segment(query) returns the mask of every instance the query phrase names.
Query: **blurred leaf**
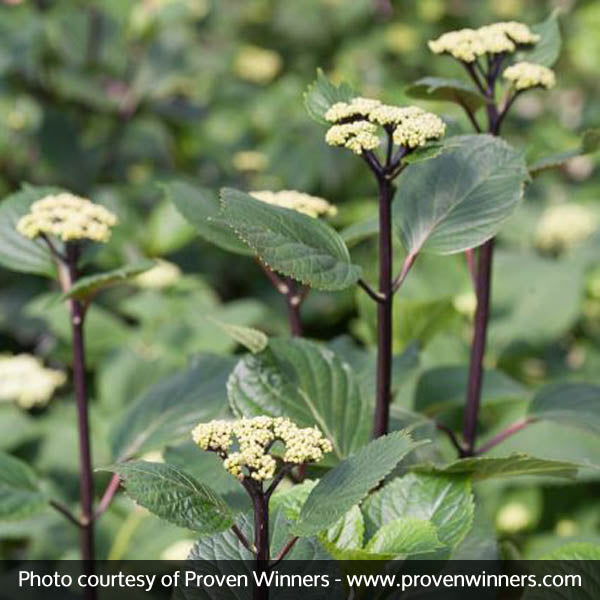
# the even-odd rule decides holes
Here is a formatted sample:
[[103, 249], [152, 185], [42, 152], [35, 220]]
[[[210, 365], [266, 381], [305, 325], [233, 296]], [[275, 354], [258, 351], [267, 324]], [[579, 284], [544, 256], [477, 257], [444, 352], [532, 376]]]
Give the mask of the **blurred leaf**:
[[486, 104], [486, 99], [471, 85], [460, 80], [436, 77], [425, 77], [418, 80], [406, 88], [405, 93], [410, 97], [427, 100], [440, 101], [450, 101], [466, 107], [473, 111], [475, 111]]
[[342, 462], [326, 474], [312, 490], [302, 508], [299, 519], [293, 527], [294, 535], [311, 536], [331, 526], [353, 506], [361, 501], [385, 476], [389, 474], [406, 455], [424, 442], [415, 442], [405, 431], [397, 431], [381, 437], [373, 441]]
[[410, 517], [403, 517], [384, 526], [377, 531], [369, 541], [365, 548], [366, 552], [371, 552], [398, 557], [414, 555], [432, 552], [442, 547], [436, 527], [431, 521]]
[[[431, 416], [450, 408], [457, 407], [462, 408], [465, 403], [469, 366], [459, 366], [436, 367], [424, 372], [419, 379], [415, 394], [415, 410]], [[525, 400], [528, 392], [523, 386], [500, 371], [491, 369], [484, 372], [481, 396], [482, 404], [486, 404], [511, 400]]]
[[539, 175], [544, 171], [564, 166], [569, 160], [578, 156], [594, 153], [600, 149], [600, 129], [589, 129], [583, 133], [581, 144], [578, 148], [548, 156], [537, 160], [532, 164], [527, 166], [531, 177], [535, 177]]
[[325, 462], [331, 464], [346, 457], [366, 444], [370, 434], [370, 403], [361, 395], [358, 381], [349, 367], [330, 350], [313, 342], [302, 339], [271, 339], [267, 350], [258, 355], [249, 355], [240, 360], [229, 378], [227, 386], [230, 403], [235, 413], [245, 417], [254, 417], [259, 415], [286, 416], [302, 427], [318, 426], [333, 445], [333, 457], [325, 457]]
[[43, 510], [47, 505], [47, 497], [40, 491], [37, 477], [31, 468], [24, 462], [4, 452], [0, 452], [0, 520], [17, 520], [27, 518]]
[[535, 395], [528, 408], [527, 416], [537, 419], [555, 421], [560, 424], [566, 424], [585, 429], [600, 435], [600, 386], [582, 383], [560, 383], [544, 387]]
[[242, 192], [227, 188], [222, 191], [223, 210], [221, 214], [236, 234], [248, 244], [259, 258], [270, 268], [316, 289], [332, 291], [347, 288], [356, 282], [361, 274], [361, 269], [350, 262], [350, 256], [347, 248], [338, 233], [325, 223], [315, 218], [288, 209], [266, 204]]
[[347, 83], [343, 82], [337, 87], [329, 80], [321, 69], [317, 69], [317, 78], [307, 89], [304, 95], [304, 101], [306, 109], [310, 117], [320, 123], [325, 124], [329, 123], [325, 120], [325, 114], [332, 105], [338, 102], [347, 102], [357, 95]]
[[[573, 543], [571, 544], [567, 544], [542, 557], [541, 560], [562, 561], [596, 561], [600, 560], [600, 546], [586, 543]], [[600, 580], [597, 587], [600, 589]], [[560, 597], [564, 597], [562, 593]]]
[[552, 67], [559, 58], [562, 44], [562, 40], [558, 22], [559, 9], [555, 9], [546, 20], [531, 27], [532, 31], [541, 36], [540, 40], [529, 49], [521, 52], [517, 55], [517, 60], [530, 62], [548, 67]]
[[10, 450], [20, 444], [30, 439], [36, 435], [36, 422], [27, 412], [15, 405], [5, 405], [0, 407], [0, 450]]
[[522, 198], [523, 183], [529, 177], [522, 155], [500, 139], [487, 135], [468, 135], [453, 139], [460, 146], [424, 163], [409, 166], [400, 180], [394, 203], [394, 214], [396, 231], [408, 252], [413, 256], [422, 251], [440, 254], [450, 254], [478, 246], [496, 234], [504, 222], [512, 214]]
[[108, 287], [129, 281], [136, 276], [150, 269], [155, 265], [154, 261], [145, 260], [134, 264], [128, 265], [103, 273], [82, 277], [64, 294], [64, 298], [75, 298], [81, 300], [85, 300], [94, 296], [99, 292]]
[[251, 255], [252, 253], [246, 244], [239, 240], [228, 224], [219, 219], [220, 207], [219, 200], [216, 194], [209, 190], [198, 186], [193, 186], [183, 181], [171, 181], [161, 185], [167, 198], [171, 200], [177, 209], [196, 229], [199, 235], [207, 241], [229, 252], [245, 255]]
[[430, 521], [436, 528], [439, 541], [445, 546], [453, 548], [462, 541], [473, 524], [474, 504], [469, 476], [433, 475], [410, 473], [400, 478], [394, 479], [370, 496], [364, 504], [363, 509], [368, 532], [372, 534], [396, 521], [408, 518]]
[[122, 463], [105, 469], [118, 474], [127, 493], [136, 503], [168, 522], [198, 532], [203, 535], [210, 535], [228, 529], [234, 523], [233, 514], [221, 497], [209, 487], [201, 483], [185, 472], [169, 464], [137, 461]]
[[31, 240], [17, 232], [16, 226], [21, 217], [28, 213], [32, 204], [45, 196], [60, 191], [55, 188], [40, 188], [25, 186], [22, 190], [7, 197], [0, 202], [0, 265], [12, 270], [25, 273], [32, 273], [54, 278], [56, 274], [55, 266], [49, 251], [45, 243], [39, 239]]
[[155, 385], [137, 399], [125, 413], [111, 433], [111, 445], [114, 458], [120, 462], [161, 447], [190, 435], [194, 426], [203, 421], [208, 421], [222, 413], [226, 405], [225, 383], [234, 363], [233, 358], [205, 355], [195, 359], [189, 368]]
[[[156, 204], [151, 213], [144, 232], [144, 244], [148, 255], [154, 257], [172, 253], [180, 249], [195, 237], [196, 229], [185, 219], [172, 202], [165, 198]], [[168, 190], [168, 183], [164, 189]]]
[[240, 326], [226, 323], [214, 318], [209, 318], [230, 337], [238, 343], [254, 354], [262, 352], [268, 345], [269, 341], [267, 335], [261, 331], [253, 328]]
[[536, 475], [575, 479], [580, 465], [569, 462], [550, 460], [538, 458], [521, 453], [514, 453], [509, 456], [503, 457], [482, 457], [464, 458], [442, 466], [430, 465], [419, 465], [414, 468], [416, 472], [450, 475], [470, 475], [474, 481], [496, 478]]
[[362, 221], [351, 225], [345, 228], [340, 234], [347, 246], [351, 247], [365, 240], [378, 235], [379, 231], [379, 219], [377, 215]]

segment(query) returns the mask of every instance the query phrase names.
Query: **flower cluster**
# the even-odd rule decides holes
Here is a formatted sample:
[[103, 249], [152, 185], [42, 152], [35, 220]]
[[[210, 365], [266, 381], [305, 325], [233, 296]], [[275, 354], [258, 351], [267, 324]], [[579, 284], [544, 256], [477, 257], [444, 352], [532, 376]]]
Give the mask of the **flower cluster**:
[[17, 230], [23, 235], [31, 239], [43, 234], [54, 236], [60, 238], [66, 242], [76, 240], [87, 239], [98, 242], [106, 242], [110, 239], [111, 228], [118, 223], [115, 215], [102, 206], [95, 204], [89, 200], [67, 193], [46, 196], [31, 205], [30, 212], [21, 218], [17, 224]]
[[281, 442], [285, 447], [281, 460], [288, 464], [301, 464], [320, 461], [324, 454], [332, 450], [332, 445], [317, 428], [300, 428], [287, 418], [280, 417], [274, 418], [262, 416], [253, 418], [230, 421], [219, 420], [199, 424], [191, 433], [196, 444], [202, 449], [217, 452], [224, 462], [225, 469], [240, 480], [249, 477], [257, 481], [271, 479], [275, 474], [277, 466], [277, 456], [269, 452], [276, 442]]
[[260, 201], [273, 205], [294, 210], [312, 217], [316, 218], [320, 216], [335, 216], [338, 209], [323, 198], [313, 196], [293, 190], [284, 190], [279, 192], [265, 191], [256, 191], [250, 192], [250, 195]]
[[357, 97], [348, 102], [338, 102], [331, 106], [325, 114], [326, 121], [334, 123], [326, 133], [326, 142], [333, 146], [345, 146], [357, 154], [377, 148], [380, 142], [376, 126], [382, 126], [393, 131], [393, 143], [411, 149], [424, 145], [428, 140], [441, 138], [445, 132], [445, 124], [438, 116], [415, 106], [402, 107], [386, 105], [377, 100]]
[[541, 250], [549, 252], [560, 252], [587, 238], [596, 229], [596, 222], [593, 215], [582, 206], [566, 204], [552, 207], [546, 210], [539, 223], [535, 236], [535, 244]]
[[556, 81], [554, 72], [550, 69], [544, 66], [527, 62], [519, 62], [505, 69], [503, 76], [504, 78], [513, 83], [514, 87], [518, 90], [528, 89], [534, 87], [542, 87], [548, 89], [554, 87]]
[[45, 368], [42, 363], [37, 357], [25, 353], [13, 356], [0, 356], [0, 401], [16, 401], [18, 405], [25, 409], [45, 405], [52, 397], [56, 389], [65, 383], [67, 377], [62, 371]]
[[155, 266], [148, 270], [136, 276], [135, 281], [137, 285], [143, 288], [154, 289], [159, 289], [169, 287], [175, 284], [181, 277], [181, 270], [177, 265], [168, 261], [162, 259], [158, 259]]
[[446, 53], [461, 61], [472, 63], [480, 56], [487, 54], [497, 54], [507, 52], [511, 53], [515, 51], [518, 45], [536, 44], [541, 36], [532, 32], [527, 25], [513, 21], [496, 23], [476, 29], [464, 29], [445, 33], [436, 40], [432, 40], [428, 43], [430, 50], [436, 54]]

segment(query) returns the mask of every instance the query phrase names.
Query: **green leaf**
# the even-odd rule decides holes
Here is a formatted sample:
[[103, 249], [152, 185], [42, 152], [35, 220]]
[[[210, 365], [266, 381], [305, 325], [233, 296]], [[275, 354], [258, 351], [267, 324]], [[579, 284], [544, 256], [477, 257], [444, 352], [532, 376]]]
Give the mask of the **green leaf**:
[[443, 101], [450, 101], [466, 107], [474, 111], [486, 104], [486, 99], [472, 86], [458, 79], [454, 79], [435, 77], [425, 77], [416, 81], [406, 88], [405, 93], [410, 97], [426, 100]]
[[342, 231], [340, 235], [346, 244], [351, 247], [365, 240], [378, 235], [379, 231], [379, 217], [375, 215], [367, 219], [349, 226]]
[[93, 275], [83, 277], [76, 282], [64, 296], [64, 298], [76, 298], [82, 300], [90, 298], [105, 288], [130, 280], [136, 276], [150, 269], [155, 265], [154, 261], [145, 260], [134, 264], [124, 266], [104, 273]]
[[217, 493], [182, 470], [168, 464], [138, 461], [124, 463], [106, 468], [106, 470], [119, 474], [127, 494], [137, 503], [162, 519], [179, 526], [188, 528], [204, 535], [209, 535], [228, 529], [234, 522], [233, 515], [228, 506]]
[[311, 118], [320, 123], [328, 124], [324, 117], [328, 109], [334, 104], [338, 102], [347, 102], [357, 95], [348, 84], [343, 81], [339, 86], [335, 86], [325, 75], [321, 69], [317, 69], [317, 79], [309, 86], [304, 94], [304, 101], [307, 111]]
[[387, 524], [377, 531], [365, 547], [366, 551], [380, 554], [397, 556], [408, 556], [432, 552], [444, 546], [439, 540], [436, 527], [431, 521], [410, 517], [405, 517]]
[[548, 460], [531, 456], [521, 453], [514, 453], [505, 457], [477, 457], [460, 459], [443, 466], [429, 465], [418, 465], [413, 469], [418, 472], [454, 475], [470, 475], [474, 481], [496, 478], [539, 475], [572, 479], [576, 477], [580, 465], [571, 462]]
[[488, 135], [471, 135], [453, 138], [454, 147], [436, 158], [407, 167], [400, 181], [394, 203], [395, 228], [409, 254], [416, 255], [421, 251], [439, 254], [451, 254], [478, 246], [495, 235], [506, 220], [514, 212], [522, 197], [523, 183], [529, 176], [522, 155], [502, 140]]
[[305, 536], [313, 535], [330, 527], [354, 505], [359, 503], [384, 477], [388, 475], [407, 454], [425, 442], [415, 442], [406, 432], [398, 431], [374, 440], [327, 473], [314, 488], [302, 508], [298, 522], [293, 527], [294, 535]]
[[530, 49], [520, 52], [517, 57], [517, 61], [526, 61], [542, 65], [548, 67], [552, 67], [558, 59], [560, 54], [562, 44], [562, 40], [558, 22], [558, 17], [559, 11], [555, 9], [546, 20], [531, 27], [531, 30], [541, 36], [540, 40], [534, 45]]
[[192, 185], [183, 181], [171, 181], [161, 185], [167, 198], [171, 200], [181, 215], [195, 227], [199, 235], [207, 241], [227, 251], [243, 255], [251, 255], [252, 253], [246, 244], [240, 241], [228, 225], [219, 218], [220, 206], [217, 194], [208, 189]]
[[203, 421], [207, 421], [221, 414], [226, 403], [225, 390], [226, 381], [234, 363], [234, 358], [205, 355], [196, 359], [187, 370], [170, 377], [154, 386], [137, 399], [125, 413], [111, 434], [111, 446], [114, 458], [120, 462], [166, 445], [189, 435], [194, 426]]
[[371, 534], [400, 519], [411, 518], [429, 521], [435, 526], [440, 543], [451, 548], [457, 546], [464, 538], [470, 529], [473, 521], [474, 507], [469, 476], [435, 475], [409, 473], [403, 477], [394, 479], [367, 499], [363, 507], [368, 532]]
[[38, 188], [25, 186], [22, 190], [11, 195], [0, 202], [0, 265], [15, 271], [42, 275], [53, 278], [56, 274], [56, 269], [49, 251], [45, 243], [40, 240], [30, 240], [17, 232], [16, 226], [21, 217], [28, 213], [32, 204], [45, 196], [57, 192], [57, 188]]
[[358, 506], [354, 506], [335, 523], [319, 536], [319, 540], [332, 555], [342, 559], [344, 551], [360, 550], [363, 546], [364, 526], [364, 518]]
[[577, 542], [562, 546], [543, 556], [540, 560], [569, 561], [600, 561], [600, 546], [589, 543], [578, 543]]
[[243, 346], [252, 353], [255, 354], [262, 352], [268, 345], [269, 341], [267, 335], [263, 332], [254, 328], [247, 327], [226, 323], [215, 318], [209, 317], [209, 320], [214, 323], [236, 342]]
[[348, 249], [339, 234], [324, 222], [292, 210], [267, 204], [237, 190], [226, 188], [222, 190], [223, 209], [222, 216], [237, 234], [267, 266], [314, 288], [331, 291], [344, 289], [355, 283], [361, 275], [361, 268], [351, 263]]
[[367, 443], [370, 435], [370, 403], [360, 394], [359, 383], [346, 363], [342, 362], [331, 350], [314, 342], [302, 339], [271, 339], [267, 350], [259, 355], [249, 355], [239, 361], [227, 383], [228, 396], [233, 411], [241, 416], [252, 417], [261, 415], [286, 416], [302, 427], [311, 427], [316, 424], [333, 445], [333, 454], [326, 457], [324, 464], [332, 464], [348, 456]]
[[443, 152], [449, 147], [452, 147], [439, 142], [433, 142], [415, 149], [403, 159], [403, 162], [408, 165], [423, 162], [439, 156]]
[[540, 158], [528, 166], [529, 173], [531, 177], [535, 177], [547, 170], [556, 168], [560, 168], [566, 164], [569, 160], [578, 156], [594, 153], [600, 149], [600, 129], [591, 129], [585, 131], [582, 137], [581, 143], [579, 147], [574, 149]]
[[27, 518], [43, 510], [47, 505], [47, 498], [39, 488], [37, 477], [31, 468], [24, 462], [4, 452], [0, 452], [0, 520], [14, 521]]
[[547, 386], [543, 388], [535, 395], [528, 408], [528, 416], [537, 419], [547, 420], [582, 428], [600, 435], [600, 386], [583, 383], [561, 383]]
[[[462, 408], [465, 401], [469, 366], [449, 366], [447, 367], [437, 367], [424, 372], [419, 379], [415, 394], [415, 410], [430, 416], [455, 407]], [[492, 369], [484, 372], [481, 395], [482, 403], [486, 404], [523, 399], [527, 396], [527, 389], [500, 371]]]

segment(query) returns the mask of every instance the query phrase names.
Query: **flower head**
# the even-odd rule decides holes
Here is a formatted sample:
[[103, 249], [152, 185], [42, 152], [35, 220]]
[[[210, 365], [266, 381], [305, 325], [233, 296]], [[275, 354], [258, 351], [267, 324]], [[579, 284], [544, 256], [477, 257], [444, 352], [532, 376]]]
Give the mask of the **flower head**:
[[341, 102], [332, 105], [325, 115], [327, 121], [334, 123], [326, 133], [326, 142], [333, 146], [344, 146], [359, 154], [366, 150], [373, 150], [379, 146], [380, 140], [377, 127], [381, 126], [393, 132], [393, 141], [398, 145], [411, 149], [424, 145], [428, 140], [441, 138], [445, 132], [445, 124], [438, 116], [415, 106], [403, 107], [383, 104], [379, 101], [358, 97], [347, 103]]
[[278, 74], [283, 66], [282, 57], [275, 51], [254, 46], [244, 46], [240, 50], [236, 57], [233, 65], [233, 69], [236, 75], [241, 79], [258, 84], [266, 84], [273, 80]]
[[[281, 417], [273, 418], [264, 416], [249, 419], [245, 418], [235, 421], [218, 420], [199, 424], [191, 433], [196, 444], [204, 450], [217, 452], [222, 459], [225, 469], [239, 479], [249, 478], [259, 481], [270, 479], [275, 475], [279, 457], [285, 464], [301, 464], [320, 461], [324, 454], [332, 450], [332, 445], [317, 428], [300, 428], [289, 419]], [[285, 449], [281, 455], [270, 452], [275, 442], [281, 442]]]
[[552, 207], [545, 211], [538, 225], [535, 235], [535, 244], [541, 250], [549, 252], [560, 252], [587, 238], [596, 229], [596, 221], [593, 214], [581, 206], [572, 204], [565, 204]]
[[21, 354], [13, 356], [0, 356], [0, 401], [14, 401], [23, 408], [27, 409], [37, 406], [43, 406], [48, 403], [57, 388], [64, 384], [66, 380], [66, 376], [62, 371], [45, 368], [41, 360], [34, 356], [27, 354]]
[[31, 204], [30, 212], [21, 218], [17, 224], [17, 230], [26, 237], [33, 239], [42, 234], [50, 235], [60, 238], [66, 242], [76, 240], [87, 239], [98, 242], [106, 242], [110, 239], [111, 227], [117, 224], [117, 217], [101, 205], [95, 204], [89, 200], [67, 193], [61, 193], [54, 195], [49, 195]]
[[265, 191], [256, 191], [250, 192], [251, 196], [263, 202], [277, 206], [290, 209], [307, 215], [316, 218], [320, 216], [335, 216], [337, 213], [337, 208], [324, 199], [319, 197], [313, 196], [293, 190], [284, 190], [279, 192]]
[[543, 87], [547, 89], [554, 87], [556, 81], [554, 71], [544, 66], [527, 62], [519, 62], [505, 69], [503, 76], [504, 78], [513, 83], [517, 90], [522, 90], [534, 87]]
[[506, 52], [513, 53], [519, 45], [527, 45], [539, 42], [540, 36], [532, 32], [527, 25], [514, 21], [510, 22], [501, 22], [475, 29], [464, 29], [445, 33], [437, 39], [429, 41], [428, 45], [431, 51], [437, 54], [450, 54], [455, 58], [464, 62], [471, 63], [484, 54], [497, 54]]

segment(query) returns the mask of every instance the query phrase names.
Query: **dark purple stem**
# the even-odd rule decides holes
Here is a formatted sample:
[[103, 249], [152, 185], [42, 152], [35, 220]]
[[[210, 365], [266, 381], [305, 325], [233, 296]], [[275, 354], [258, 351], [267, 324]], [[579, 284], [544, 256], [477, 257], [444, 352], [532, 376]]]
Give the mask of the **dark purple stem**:
[[534, 422], [536, 420], [529, 418], [523, 418], [505, 429], [480, 447], [474, 452], [474, 455], [480, 455], [487, 452], [505, 440], [523, 429]]
[[393, 187], [391, 181], [381, 174], [378, 178], [379, 190], [379, 293], [381, 300], [377, 306], [377, 328], [378, 342], [376, 402], [374, 417], [373, 434], [375, 438], [385, 435], [388, 431], [391, 396], [392, 329], [393, 284], [392, 279], [392, 222], [391, 207]]
[[[84, 307], [80, 301], [73, 299], [69, 301], [71, 321], [73, 350], [73, 373], [76, 401], [79, 444], [81, 519], [81, 549], [82, 559], [86, 561], [93, 561], [95, 556], [94, 545], [93, 502], [93, 485], [91, 451], [85, 373], [84, 325], [85, 311]], [[71, 286], [77, 281], [78, 277], [77, 265], [79, 256], [79, 247], [74, 243], [68, 243], [66, 249], [66, 255], [69, 274], [69, 281]]]

